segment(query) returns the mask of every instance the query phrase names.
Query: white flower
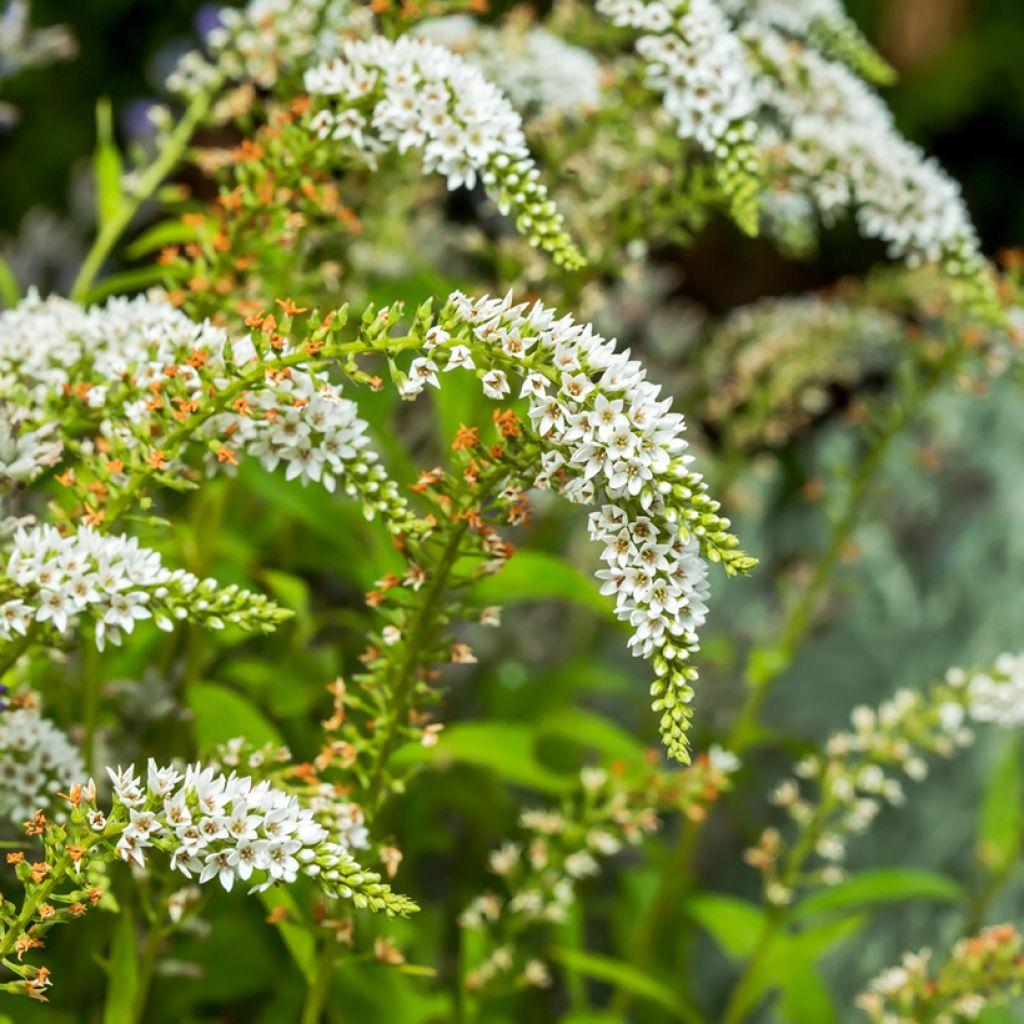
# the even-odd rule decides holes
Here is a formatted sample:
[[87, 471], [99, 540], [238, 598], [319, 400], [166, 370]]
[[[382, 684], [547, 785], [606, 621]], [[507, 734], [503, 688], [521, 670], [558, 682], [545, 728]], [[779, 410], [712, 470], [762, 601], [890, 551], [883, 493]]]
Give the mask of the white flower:
[[64, 802], [58, 799], [58, 793], [65, 792], [85, 774], [79, 753], [64, 733], [35, 709], [26, 707], [0, 711], [0, 820], [18, 828], [39, 809], [59, 821], [64, 821]]

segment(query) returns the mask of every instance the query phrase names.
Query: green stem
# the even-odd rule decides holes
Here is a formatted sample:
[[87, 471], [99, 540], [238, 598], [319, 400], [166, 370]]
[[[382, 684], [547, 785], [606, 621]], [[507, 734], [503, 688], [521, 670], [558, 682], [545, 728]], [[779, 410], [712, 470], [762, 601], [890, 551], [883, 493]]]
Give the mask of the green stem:
[[317, 962], [316, 972], [307, 993], [301, 1015], [300, 1024], [320, 1024], [332, 977], [336, 955], [336, 943], [328, 937], [325, 941]]
[[95, 746], [100, 704], [100, 684], [98, 660], [96, 648], [86, 642], [83, 646], [82, 663], [82, 713], [83, 731], [82, 754], [87, 774], [93, 774], [95, 770]]
[[123, 197], [117, 208], [101, 227], [79, 271], [71, 290], [70, 298], [82, 302], [91, 288], [104, 262], [142, 204], [150, 198], [181, 158], [195, 130], [209, 110], [216, 84], [192, 98], [181, 119], [167, 139], [163, 148], [141, 176], [131, 195]]
[[148, 1001], [149, 994], [154, 977], [162, 943], [166, 935], [165, 929], [158, 927], [154, 927], [149, 930], [139, 967], [137, 989], [133, 1010], [133, 1024], [144, 1024], [146, 1018], [145, 1013]]
[[408, 634], [402, 659], [389, 680], [392, 709], [385, 726], [385, 737], [378, 749], [367, 790], [365, 807], [375, 814], [382, 801], [387, 763], [399, 739], [401, 728], [407, 719], [417, 668], [423, 656], [424, 649], [434, 632], [438, 607], [459, 554], [459, 548], [468, 528], [468, 520], [462, 519], [452, 530], [429, 584], [426, 589]]

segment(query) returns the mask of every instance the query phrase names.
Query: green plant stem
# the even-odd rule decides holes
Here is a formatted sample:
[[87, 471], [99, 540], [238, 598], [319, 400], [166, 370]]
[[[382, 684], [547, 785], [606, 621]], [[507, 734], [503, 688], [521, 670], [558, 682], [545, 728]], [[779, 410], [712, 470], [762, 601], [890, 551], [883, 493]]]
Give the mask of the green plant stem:
[[159, 927], [152, 927], [148, 933], [139, 967], [136, 996], [133, 1008], [133, 1024], [144, 1024], [146, 1019], [145, 1015], [149, 994], [155, 974], [161, 946], [166, 935], [166, 929]]
[[218, 82], [192, 98], [182, 117], [168, 137], [164, 146], [143, 173], [130, 196], [123, 196], [115, 211], [101, 226], [72, 286], [70, 297], [77, 301], [84, 301], [106, 259], [142, 204], [150, 198], [181, 158], [195, 130], [208, 113]]
[[320, 1024], [329, 990], [335, 963], [337, 946], [333, 938], [326, 938], [318, 959], [313, 980], [307, 992], [301, 1015], [300, 1024]]
[[95, 647], [87, 643], [82, 648], [82, 718], [83, 728], [82, 755], [87, 774], [93, 774], [95, 770], [95, 746], [100, 704], [100, 682], [98, 660]]
[[417, 668], [423, 656], [423, 649], [428, 643], [435, 629], [437, 611], [459, 553], [459, 548], [468, 528], [468, 521], [462, 518], [451, 532], [410, 628], [401, 663], [391, 674], [389, 688], [393, 705], [385, 727], [385, 737], [378, 749], [367, 790], [365, 807], [374, 814], [378, 811], [384, 795], [383, 790], [387, 763], [398, 741], [401, 728], [407, 717]]

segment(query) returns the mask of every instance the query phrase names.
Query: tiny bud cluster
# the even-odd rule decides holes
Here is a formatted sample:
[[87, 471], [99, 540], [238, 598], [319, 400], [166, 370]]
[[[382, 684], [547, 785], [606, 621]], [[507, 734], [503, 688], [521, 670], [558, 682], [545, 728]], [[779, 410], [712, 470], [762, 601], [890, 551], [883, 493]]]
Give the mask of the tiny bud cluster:
[[519, 115], [498, 89], [483, 77], [479, 69], [446, 49], [422, 38], [402, 37], [395, 41], [375, 37], [344, 44], [339, 57], [306, 71], [305, 87], [318, 101], [309, 127], [320, 139], [348, 143], [373, 165], [378, 154], [396, 148], [401, 154], [411, 149], [422, 150], [424, 172], [444, 175], [449, 189], [472, 188], [479, 181], [503, 213], [514, 213], [518, 230], [570, 270], [584, 263], [569, 237], [528, 150]]
[[213, 579], [201, 580], [187, 571], [165, 569], [157, 552], [141, 547], [136, 538], [123, 535], [105, 536], [88, 527], [66, 536], [48, 524], [16, 532], [0, 578], [0, 596], [16, 595], [0, 603], [0, 646], [38, 626], [49, 626], [62, 635], [84, 614], [94, 621], [96, 645], [102, 650], [106, 641], [118, 645], [123, 635], [131, 633], [139, 620], [152, 618], [159, 628], [169, 631], [177, 621], [194, 622], [216, 630], [231, 624], [248, 631], [270, 632], [288, 614], [261, 595], [231, 586], [220, 590]]
[[65, 734], [34, 707], [25, 706], [0, 711], [0, 823], [18, 827], [39, 809], [63, 821], [63, 815], [58, 796], [84, 775], [84, 768], [78, 751]]

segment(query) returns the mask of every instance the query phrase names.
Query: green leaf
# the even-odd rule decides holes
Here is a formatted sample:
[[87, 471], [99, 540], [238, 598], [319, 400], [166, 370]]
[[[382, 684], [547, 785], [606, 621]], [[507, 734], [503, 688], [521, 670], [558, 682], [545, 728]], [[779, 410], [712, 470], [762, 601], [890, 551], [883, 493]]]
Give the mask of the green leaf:
[[93, 159], [93, 167], [95, 176], [97, 219], [101, 228], [109, 222], [119, 209], [123, 200], [122, 183], [123, 163], [113, 135], [111, 104], [109, 98], [103, 98], [96, 105], [97, 146]]
[[553, 948], [549, 955], [564, 966], [594, 979], [611, 984], [639, 998], [645, 999], [662, 1007], [679, 1020], [690, 1021], [699, 1020], [699, 1015], [681, 999], [673, 989], [634, 966], [615, 958], [586, 951], [563, 948]]
[[217, 746], [239, 736], [258, 746], [267, 743], [282, 745], [283, 741], [278, 731], [251, 702], [235, 691], [214, 683], [202, 683], [191, 687], [187, 693], [187, 702], [194, 715], [196, 740], [200, 752], [207, 753]]
[[624, 761], [634, 764], [645, 763], [647, 749], [636, 738], [613, 722], [596, 713], [580, 708], [569, 708], [544, 719], [537, 728], [542, 737], [557, 737], [598, 752], [606, 759]]
[[21, 297], [19, 284], [7, 261], [0, 255], [0, 298], [6, 306], [12, 308], [18, 305]]
[[285, 888], [272, 888], [259, 894], [259, 898], [270, 913], [284, 908], [288, 915], [275, 925], [292, 958], [307, 981], [311, 984], [316, 974], [316, 945], [311, 929], [302, 925], [303, 916], [293, 896]]
[[110, 960], [107, 966], [108, 984], [102, 1024], [133, 1024], [136, 1019], [135, 1006], [139, 990], [136, 951], [136, 937], [134, 915], [126, 905], [117, 917], [112, 943]]
[[805, 899], [789, 913], [790, 920], [798, 920], [817, 914], [858, 909], [873, 905], [900, 902], [907, 900], [920, 899], [954, 903], [960, 901], [964, 894], [962, 886], [945, 876], [925, 870], [905, 868], [881, 868], [850, 875], [840, 884], [817, 891]]
[[722, 894], [706, 893], [692, 897], [685, 906], [685, 912], [708, 932], [726, 955], [735, 960], [741, 960], [751, 955], [766, 921], [766, 916], [760, 907], [737, 898]]
[[564, 793], [575, 785], [575, 775], [559, 774], [546, 767], [538, 758], [536, 750], [537, 733], [534, 727], [510, 722], [472, 722], [457, 724], [445, 729], [434, 746], [430, 748], [410, 743], [396, 752], [395, 761], [399, 764], [431, 763], [440, 768], [448, 762], [460, 762], [492, 770], [505, 782], [552, 794]]
[[990, 872], [997, 873], [1006, 869], [1015, 859], [1021, 847], [1022, 831], [1022, 788], [1020, 739], [1012, 732], [1007, 738], [985, 787], [978, 824], [978, 858]]
[[779, 1008], [779, 1013], [784, 1024], [836, 1024], [837, 1012], [828, 990], [817, 971], [808, 965], [787, 972]]
[[483, 604], [496, 603], [506, 605], [529, 601], [550, 600], [565, 600], [597, 610], [607, 617], [614, 619], [612, 604], [600, 594], [593, 580], [559, 557], [544, 552], [523, 550], [516, 553], [499, 575], [486, 578], [474, 587], [474, 597]]
[[197, 231], [179, 221], [163, 221], [152, 226], [140, 234], [125, 250], [127, 257], [134, 260], [166, 247], [196, 241]]
[[165, 277], [165, 269], [157, 264], [127, 270], [106, 277], [87, 292], [83, 300], [84, 304], [94, 304], [112, 295], [124, 292], [137, 292], [162, 282]]

